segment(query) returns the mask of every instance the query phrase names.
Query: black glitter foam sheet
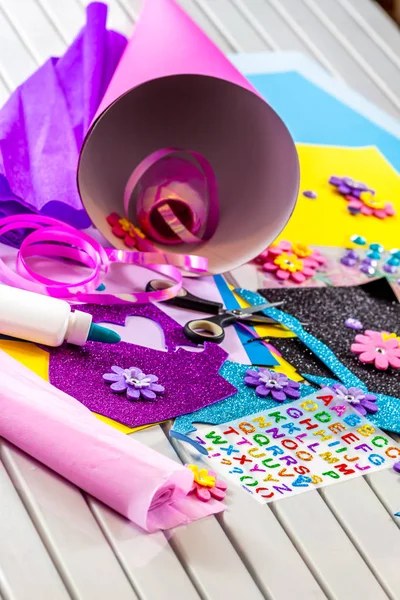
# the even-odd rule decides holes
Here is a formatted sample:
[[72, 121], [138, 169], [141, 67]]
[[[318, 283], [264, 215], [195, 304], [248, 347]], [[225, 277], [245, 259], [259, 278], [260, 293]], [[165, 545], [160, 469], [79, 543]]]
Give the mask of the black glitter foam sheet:
[[[382, 393], [396, 397], [400, 397], [400, 370], [389, 369], [381, 372], [372, 365], [366, 365], [360, 362], [358, 358], [350, 349], [356, 335], [367, 329], [372, 330], [394, 332], [400, 336], [400, 305], [388, 281], [383, 278], [358, 286], [341, 287], [268, 289], [258, 290], [270, 302], [284, 301], [282, 309], [306, 324], [304, 329], [329, 346], [341, 361], [347, 367], [366, 384], [370, 392]], [[322, 362], [296, 338], [274, 338], [273, 342], [284, 358], [296, 368], [299, 373], [336, 378]], [[359, 332], [345, 326], [345, 321], [349, 318], [359, 319], [365, 328]]]

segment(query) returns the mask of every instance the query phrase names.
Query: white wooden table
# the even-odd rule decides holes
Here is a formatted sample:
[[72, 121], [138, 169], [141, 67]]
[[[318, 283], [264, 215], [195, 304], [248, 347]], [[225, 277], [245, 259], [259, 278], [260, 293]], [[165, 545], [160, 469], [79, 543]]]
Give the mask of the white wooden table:
[[[223, 516], [198, 522], [170, 533], [148, 535], [4, 442], [0, 443], [0, 600], [156, 600], [164, 598], [218, 600], [223, 598], [253, 600], [264, 598], [272, 600], [310, 599], [365, 600], [400, 599], [400, 518], [393, 517], [400, 509], [400, 477], [393, 472], [383, 472], [263, 506], [232, 487], [228, 510]], [[299, 50], [311, 56], [336, 77], [340, 77], [396, 118], [400, 116], [400, 35], [396, 27], [372, 0], [180, 0], [181, 4], [225, 52], [269, 50]], [[0, 102], [49, 56], [61, 54], [84, 21], [84, 0], [0, 0]], [[109, 26], [129, 35], [139, 10], [139, 0], [110, 0]], [[162, 429], [158, 427], [136, 434], [141, 441], [179, 460]]]

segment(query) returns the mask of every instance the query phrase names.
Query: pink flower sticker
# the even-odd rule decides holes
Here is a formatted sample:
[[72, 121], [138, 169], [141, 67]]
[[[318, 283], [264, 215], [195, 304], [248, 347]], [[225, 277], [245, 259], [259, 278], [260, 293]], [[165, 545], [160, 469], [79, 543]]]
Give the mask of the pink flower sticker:
[[400, 369], [400, 352], [399, 339], [396, 337], [390, 337], [389, 333], [384, 331], [380, 332], [370, 330], [366, 330], [363, 334], [356, 335], [355, 342], [351, 346], [351, 351], [359, 356], [359, 360], [366, 364], [373, 364], [378, 370], [385, 370], [391, 367], [395, 369]]
[[318, 251], [301, 242], [294, 243], [283, 240], [277, 244], [269, 247], [255, 259], [256, 263], [261, 265], [264, 271], [271, 273], [280, 281], [290, 280], [297, 284], [302, 284], [308, 279], [313, 278], [316, 270], [326, 262], [326, 258]]

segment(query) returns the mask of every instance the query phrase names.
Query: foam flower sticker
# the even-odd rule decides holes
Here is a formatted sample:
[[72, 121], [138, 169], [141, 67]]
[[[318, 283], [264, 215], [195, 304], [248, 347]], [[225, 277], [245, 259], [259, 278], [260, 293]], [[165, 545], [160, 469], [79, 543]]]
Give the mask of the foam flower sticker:
[[302, 283], [313, 276], [315, 272], [313, 268], [305, 266], [304, 261], [301, 260], [294, 254], [283, 253], [272, 260], [268, 260], [263, 266], [263, 269], [268, 272], [273, 272], [278, 279], [283, 280], [291, 279], [296, 283]]
[[389, 332], [383, 331], [379, 332], [370, 330], [366, 330], [363, 334], [356, 335], [355, 342], [351, 346], [351, 351], [359, 356], [359, 360], [363, 363], [372, 364], [379, 370], [385, 370], [391, 367], [395, 369], [400, 369], [400, 352], [399, 339], [391, 336]]
[[310, 278], [315, 274], [315, 270], [322, 266], [326, 262], [326, 258], [321, 255], [319, 251], [311, 248], [306, 244], [300, 242], [292, 243], [288, 241], [282, 240], [278, 244], [271, 246], [258, 256], [255, 260], [266, 271], [274, 274], [278, 280], [291, 280], [299, 284]]
[[329, 387], [335, 395], [335, 400], [342, 403], [346, 402], [352, 405], [357, 412], [364, 416], [368, 413], [376, 413], [379, 409], [376, 403], [377, 399], [377, 396], [364, 391], [360, 388], [354, 387], [347, 388], [341, 384], [335, 384]]
[[127, 247], [131, 248], [135, 247], [136, 243], [136, 237], [135, 230], [134, 226], [128, 219], [122, 218], [116, 213], [112, 213], [107, 217], [107, 221], [112, 228], [112, 233], [117, 237], [122, 239]]
[[385, 219], [386, 217], [395, 215], [396, 211], [391, 203], [385, 201], [380, 198], [373, 195], [369, 190], [360, 194], [359, 198], [350, 195], [345, 197], [349, 202], [348, 209], [355, 214], [360, 213], [366, 216], [374, 216], [381, 219]]
[[297, 242], [297, 243], [292, 244], [291, 251], [297, 256], [301, 258], [306, 258], [312, 255], [313, 251], [308, 245], [301, 242]]
[[328, 182], [335, 187], [338, 193], [344, 196], [351, 195], [356, 198], [359, 198], [362, 193], [367, 192], [375, 194], [374, 190], [368, 187], [365, 183], [357, 181], [349, 177], [345, 177], [331, 176]]
[[224, 500], [226, 495], [227, 485], [223, 482], [217, 479], [215, 473], [204, 468], [199, 469], [198, 465], [189, 464], [185, 466], [192, 471], [194, 478], [192, 488], [190, 493], [194, 493], [199, 500], [206, 502], [213, 498], [220, 501]]
[[157, 399], [157, 395], [162, 394], [165, 389], [162, 385], [158, 384], [158, 377], [151, 374], [147, 375], [138, 368], [134, 367], [126, 369], [114, 365], [111, 368], [112, 373], [107, 373], [103, 375], [104, 381], [111, 384], [111, 390], [115, 393], [125, 393], [129, 400], [139, 400], [141, 399], [153, 401]]
[[244, 380], [245, 384], [251, 387], [256, 387], [255, 391], [258, 396], [263, 397], [271, 396], [272, 399], [278, 402], [284, 402], [287, 398], [296, 399], [300, 397], [300, 392], [299, 390], [300, 384], [290, 379], [285, 375], [281, 373], [271, 371], [267, 369], [258, 370], [248, 369]]
[[293, 243], [288, 241], [282, 240], [278, 244], [270, 246], [267, 250], [270, 256], [278, 256], [284, 252], [295, 254], [298, 258], [302, 259], [306, 267], [310, 267], [315, 269], [321, 266], [326, 262], [326, 258], [316, 249], [314, 249], [302, 242]]

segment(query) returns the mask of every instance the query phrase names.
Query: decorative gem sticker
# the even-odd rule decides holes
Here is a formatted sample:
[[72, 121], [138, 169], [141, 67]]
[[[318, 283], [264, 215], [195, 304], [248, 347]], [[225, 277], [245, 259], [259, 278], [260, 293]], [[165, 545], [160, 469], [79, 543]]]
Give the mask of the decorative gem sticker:
[[276, 408], [263, 411], [218, 426], [200, 425], [195, 433], [189, 435], [207, 448], [209, 455], [203, 459], [212, 465], [213, 471], [220, 473], [227, 481], [231, 480], [260, 502], [265, 503], [292, 496], [302, 492], [344, 481], [379, 470], [393, 467], [399, 461], [400, 449], [391, 438], [369, 422], [347, 402], [336, 395], [328, 387], [306, 397]]

